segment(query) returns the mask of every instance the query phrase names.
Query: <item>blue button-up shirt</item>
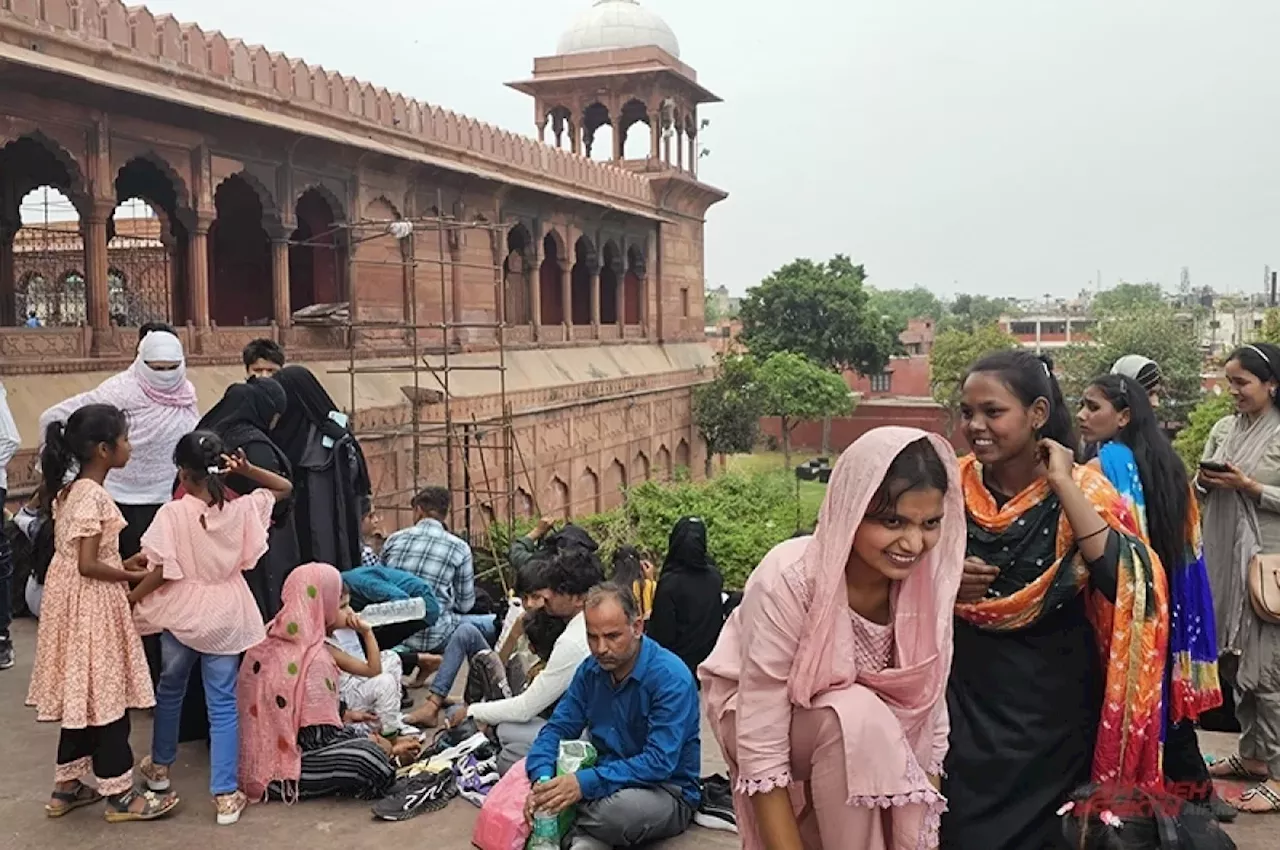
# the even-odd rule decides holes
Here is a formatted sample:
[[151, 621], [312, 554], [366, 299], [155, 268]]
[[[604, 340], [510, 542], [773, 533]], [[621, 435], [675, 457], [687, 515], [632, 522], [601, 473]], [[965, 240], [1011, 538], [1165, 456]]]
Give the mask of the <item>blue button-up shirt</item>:
[[634, 669], [624, 681], [615, 686], [610, 673], [602, 669], [593, 656], [583, 662], [549, 722], [542, 728], [527, 756], [526, 767], [531, 782], [554, 776], [560, 741], [578, 739], [586, 730], [598, 754], [597, 767], [578, 771], [577, 777], [585, 800], [599, 800], [626, 788], [649, 787], [670, 784], [680, 787], [684, 800], [696, 810], [701, 798], [699, 777], [701, 760], [698, 692], [690, 671], [679, 658], [650, 639], [644, 637]]
[[471, 550], [466, 543], [446, 530], [438, 520], [427, 518], [408, 528], [395, 532], [386, 539], [381, 555], [383, 563], [388, 567], [411, 573], [431, 586], [439, 603], [440, 615], [431, 628], [406, 640], [405, 646], [417, 652], [441, 652], [460, 621], [460, 615], [470, 612], [475, 603], [474, 572]]

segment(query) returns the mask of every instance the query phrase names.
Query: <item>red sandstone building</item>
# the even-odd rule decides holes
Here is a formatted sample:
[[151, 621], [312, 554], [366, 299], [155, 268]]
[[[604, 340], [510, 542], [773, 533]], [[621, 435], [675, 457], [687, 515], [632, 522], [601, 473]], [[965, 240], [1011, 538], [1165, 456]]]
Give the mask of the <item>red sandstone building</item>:
[[[181, 328], [203, 408], [240, 377], [239, 350], [252, 337], [273, 336], [316, 372], [340, 404], [358, 410], [362, 430], [388, 429], [447, 404], [454, 422], [508, 414], [519, 468], [507, 470], [515, 513], [585, 514], [619, 504], [622, 486], [686, 466], [700, 471], [705, 448], [690, 419], [690, 391], [713, 363], [704, 330], [703, 220], [708, 209], [727, 195], [696, 178], [698, 107], [718, 100], [680, 59], [675, 34], [635, 0], [599, 0], [569, 26], [553, 55], [535, 60], [532, 77], [509, 85], [532, 96], [540, 142], [276, 52], [113, 0], [3, 0], [0, 4], [0, 371], [25, 444], [9, 472], [15, 493], [29, 485], [37, 416], [47, 405], [92, 386], [130, 362], [140, 322], [163, 318]], [[414, 466], [402, 441], [374, 438], [364, 441], [378, 490], [395, 494], [458, 467], [460, 454]], [[19, 203], [42, 186], [69, 198], [79, 219], [62, 233], [23, 224]], [[428, 367], [443, 355], [454, 365], [446, 400], [414, 398], [402, 373]], [[148, 226], [114, 220], [117, 204], [138, 197], [156, 212]], [[647, 134], [648, 157], [626, 161], [622, 154], [627, 132]], [[594, 146], [597, 129], [612, 128], [613, 151]], [[498, 498], [467, 507], [502, 514]], [[45, 327], [20, 327], [34, 309]], [[492, 372], [502, 363], [501, 397]]]

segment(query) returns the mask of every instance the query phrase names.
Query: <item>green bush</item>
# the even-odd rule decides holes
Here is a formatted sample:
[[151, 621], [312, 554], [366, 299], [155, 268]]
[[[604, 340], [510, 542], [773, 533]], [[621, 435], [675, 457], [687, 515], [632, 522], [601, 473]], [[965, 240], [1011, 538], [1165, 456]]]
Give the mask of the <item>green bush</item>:
[[1188, 416], [1188, 423], [1178, 434], [1174, 442], [1175, 448], [1192, 475], [1196, 472], [1206, 442], [1213, 427], [1218, 421], [1234, 412], [1234, 406], [1231, 398], [1226, 392], [1219, 394], [1206, 393]]
[[[600, 543], [602, 560], [608, 565], [614, 551], [621, 545], [635, 545], [660, 565], [672, 527], [681, 516], [699, 516], [707, 523], [710, 553], [723, 574], [727, 588], [740, 589], [759, 562], [771, 548], [797, 532], [797, 504], [794, 478], [783, 472], [738, 473], [729, 471], [706, 483], [681, 480], [671, 483], [646, 482], [627, 490], [625, 506], [613, 511], [574, 520]], [[799, 528], [808, 531], [816, 525], [818, 504], [812, 499], [802, 499], [799, 510]], [[510, 541], [495, 527], [494, 543], [499, 553], [507, 550]], [[516, 533], [523, 534], [533, 525], [532, 519], [517, 524]]]

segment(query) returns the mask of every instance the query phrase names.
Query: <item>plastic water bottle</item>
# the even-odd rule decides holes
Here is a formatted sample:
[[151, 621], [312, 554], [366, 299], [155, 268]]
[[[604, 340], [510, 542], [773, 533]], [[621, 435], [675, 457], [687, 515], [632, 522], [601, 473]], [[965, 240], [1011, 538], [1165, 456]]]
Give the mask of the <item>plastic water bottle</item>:
[[420, 597], [415, 597], [410, 599], [371, 604], [358, 613], [360, 618], [371, 627], [375, 628], [398, 623], [422, 620], [426, 619], [426, 602]]
[[[535, 810], [530, 839], [526, 850], [559, 850], [560, 846], [559, 825], [559, 817]], [[550, 777], [543, 776], [539, 781], [539, 785], [550, 781]]]

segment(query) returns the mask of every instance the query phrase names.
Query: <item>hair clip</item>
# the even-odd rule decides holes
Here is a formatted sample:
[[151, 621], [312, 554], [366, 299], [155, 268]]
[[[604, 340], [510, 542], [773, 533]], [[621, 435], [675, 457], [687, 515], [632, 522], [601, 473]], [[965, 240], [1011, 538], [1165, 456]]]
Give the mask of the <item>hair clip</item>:
[[1105, 825], [1117, 829], [1123, 828], [1123, 822], [1115, 813], [1110, 810], [1103, 810], [1099, 816], [1099, 820]]
[[218, 466], [214, 465], [207, 467], [207, 473], [211, 475], [218, 475], [225, 474], [226, 470], [225, 470]]
[[1056, 815], [1060, 817], [1065, 815], [1073, 810], [1075, 804], [1072, 800], [1065, 803], [1057, 810]]

